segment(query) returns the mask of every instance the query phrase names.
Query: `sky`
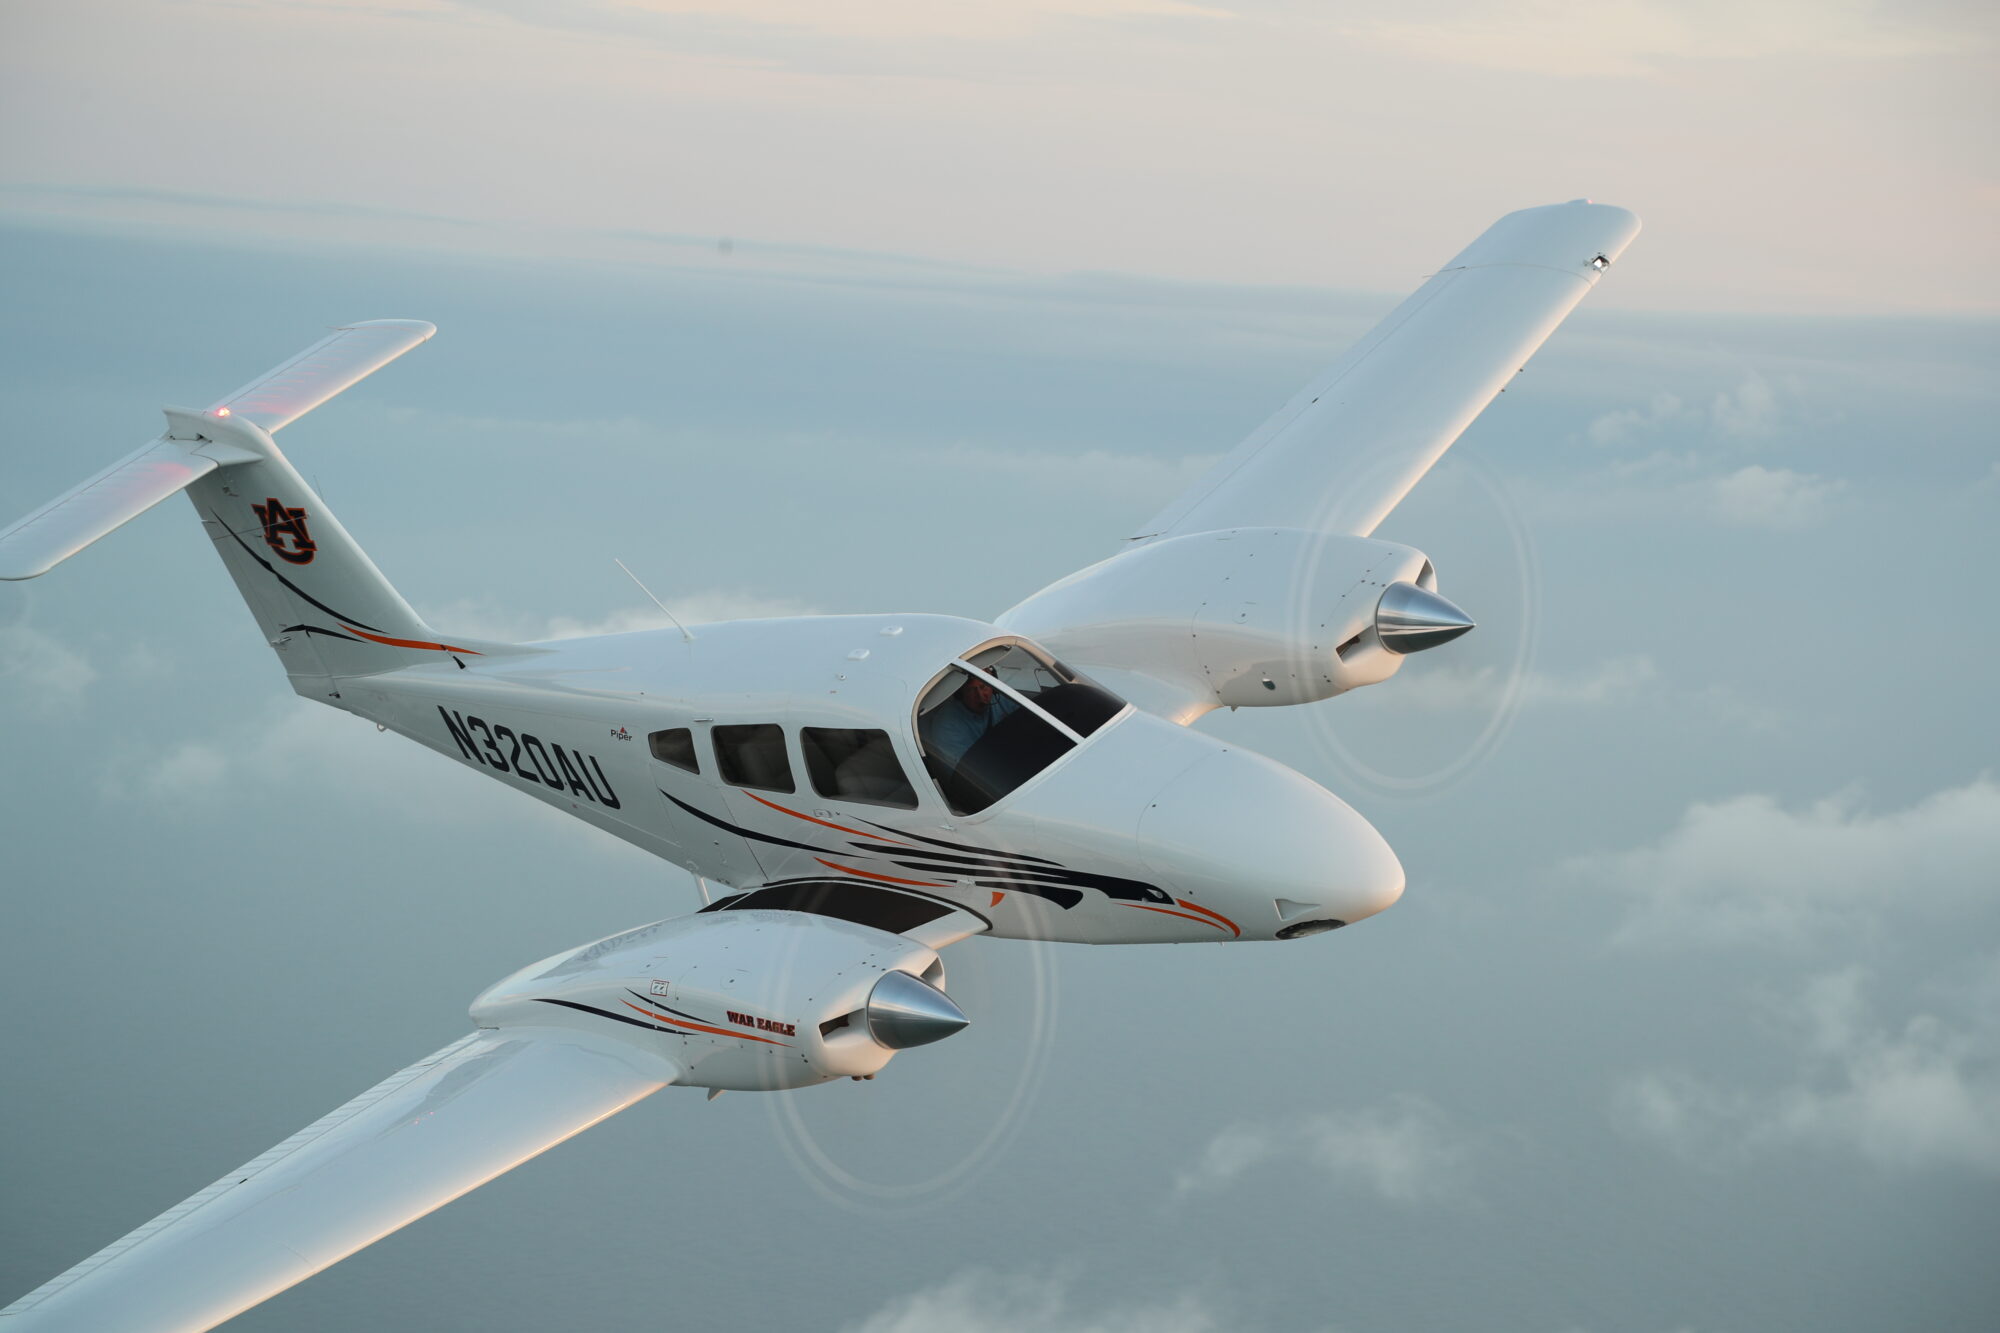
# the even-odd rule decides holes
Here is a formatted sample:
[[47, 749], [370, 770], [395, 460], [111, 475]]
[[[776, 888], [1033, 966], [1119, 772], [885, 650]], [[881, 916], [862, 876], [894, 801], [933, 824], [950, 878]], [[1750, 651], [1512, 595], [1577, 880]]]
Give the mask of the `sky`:
[[[415, 606], [442, 630], [523, 639], [659, 623], [611, 559], [622, 558], [685, 619], [892, 609], [988, 616], [1111, 548], [1496, 215], [1584, 195], [1636, 209], [1647, 228], [1577, 313], [1382, 530], [1425, 551], [1480, 629], [1351, 697], [1199, 724], [1302, 769], [1381, 827], [1410, 873], [1404, 900], [1356, 929], [1285, 946], [1089, 948], [971, 940], [945, 959], [972, 1028], [861, 1083], [762, 1097], [669, 1090], [249, 1313], [233, 1329], [689, 1327], [1080, 1332], [1991, 1328], [2000, 1309], [1989, 1244], [2000, 1221], [2000, 783], [1988, 573], [2000, 559], [1990, 19], [1970, 7], [1825, 5], [1238, 6], [1082, 0], [1024, 5], [23, 4], [0, 21], [0, 403], [17, 439], [0, 464], [0, 514], [19, 514], [152, 436], [161, 404], [206, 403], [344, 320], [427, 317], [439, 337], [283, 433], [285, 449]], [[687, 876], [363, 723], [294, 698], [183, 504], [171, 500], [37, 582], [0, 587], [0, 810], [6, 811], [0, 1295], [12, 1299], [461, 1031], [472, 995], [528, 960], [695, 905]]]

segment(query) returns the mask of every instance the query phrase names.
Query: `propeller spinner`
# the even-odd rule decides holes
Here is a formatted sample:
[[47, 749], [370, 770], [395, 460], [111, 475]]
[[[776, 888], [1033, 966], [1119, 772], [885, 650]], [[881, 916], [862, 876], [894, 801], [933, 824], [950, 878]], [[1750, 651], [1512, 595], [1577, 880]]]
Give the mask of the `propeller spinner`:
[[1396, 654], [1406, 654], [1432, 648], [1453, 640], [1475, 627], [1475, 622], [1459, 607], [1440, 595], [1408, 582], [1395, 582], [1385, 589], [1376, 608], [1375, 625], [1383, 647]]
[[872, 989], [865, 1010], [868, 1034], [880, 1045], [893, 1049], [907, 1049], [941, 1040], [966, 1027], [970, 1021], [948, 996], [922, 980], [904, 971], [887, 971]]

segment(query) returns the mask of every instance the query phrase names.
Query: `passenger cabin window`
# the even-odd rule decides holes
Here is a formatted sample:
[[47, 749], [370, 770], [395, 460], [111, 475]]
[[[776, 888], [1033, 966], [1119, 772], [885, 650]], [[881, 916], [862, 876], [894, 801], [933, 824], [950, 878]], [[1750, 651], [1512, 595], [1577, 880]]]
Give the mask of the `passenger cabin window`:
[[715, 726], [712, 733], [718, 768], [724, 780], [734, 786], [792, 793], [795, 788], [781, 728], [774, 724]]
[[917, 804], [916, 796], [901, 767], [886, 731], [877, 729], [802, 728], [800, 735], [801, 749], [813, 788], [821, 797], [913, 809]]
[[691, 730], [687, 728], [678, 728], [650, 733], [649, 743], [653, 759], [695, 773], [700, 771]]
[[1002, 645], [987, 649], [967, 659], [1027, 698], [1059, 722], [1083, 736], [1090, 735], [1124, 708], [1123, 700], [1058, 662], [1042, 659], [1019, 645]]
[[1076, 743], [1033, 709], [994, 687], [992, 679], [954, 667], [925, 694], [918, 708], [918, 729], [926, 767], [953, 812], [965, 816], [985, 809], [1045, 769]]

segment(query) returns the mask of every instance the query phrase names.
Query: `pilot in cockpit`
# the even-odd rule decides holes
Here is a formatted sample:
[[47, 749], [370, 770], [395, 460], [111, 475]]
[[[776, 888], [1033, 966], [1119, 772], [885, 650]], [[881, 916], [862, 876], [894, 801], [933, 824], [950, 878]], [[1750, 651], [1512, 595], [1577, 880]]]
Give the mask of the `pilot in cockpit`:
[[[963, 755], [996, 725], [1020, 707], [1018, 701], [994, 688], [989, 680], [970, 675], [947, 701], [922, 716], [921, 738], [928, 754], [944, 766], [956, 767]], [[990, 666], [984, 669], [990, 676], [994, 670]]]

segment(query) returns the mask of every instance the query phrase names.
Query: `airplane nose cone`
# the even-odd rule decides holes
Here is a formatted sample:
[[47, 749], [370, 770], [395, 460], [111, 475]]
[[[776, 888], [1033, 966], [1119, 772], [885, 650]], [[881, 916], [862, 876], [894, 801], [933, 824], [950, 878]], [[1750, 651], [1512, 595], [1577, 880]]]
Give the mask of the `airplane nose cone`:
[[969, 1025], [969, 1020], [949, 997], [920, 979], [903, 971], [887, 971], [873, 987], [864, 1010], [868, 1033], [879, 1045], [898, 1050], [937, 1042]]
[[1404, 889], [1404, 871], [1393, 851], [1371, 824], [1337, 797], [1301, 775], [1254, 754], [1234, 750], [1201, 761], [1164, 785], [1140, 818], [1141, 856], [1163, 884], [1192, 892], [1198, 900], [1256, 904], [1262, 909], [1245, 922], [1246, 936], [1256, 921], [1278, 938], [1294, 938], [1358, 921], [1393, 905]]
[[1395, 582], [1386, 588], [1378, 601], [1375, 624], [1383, 647], [1400, 655], [1435, 647], [1452, 640], [1474, 628], [1476, 624], [1464, 611], [1442, 596], [1407, 582]]

